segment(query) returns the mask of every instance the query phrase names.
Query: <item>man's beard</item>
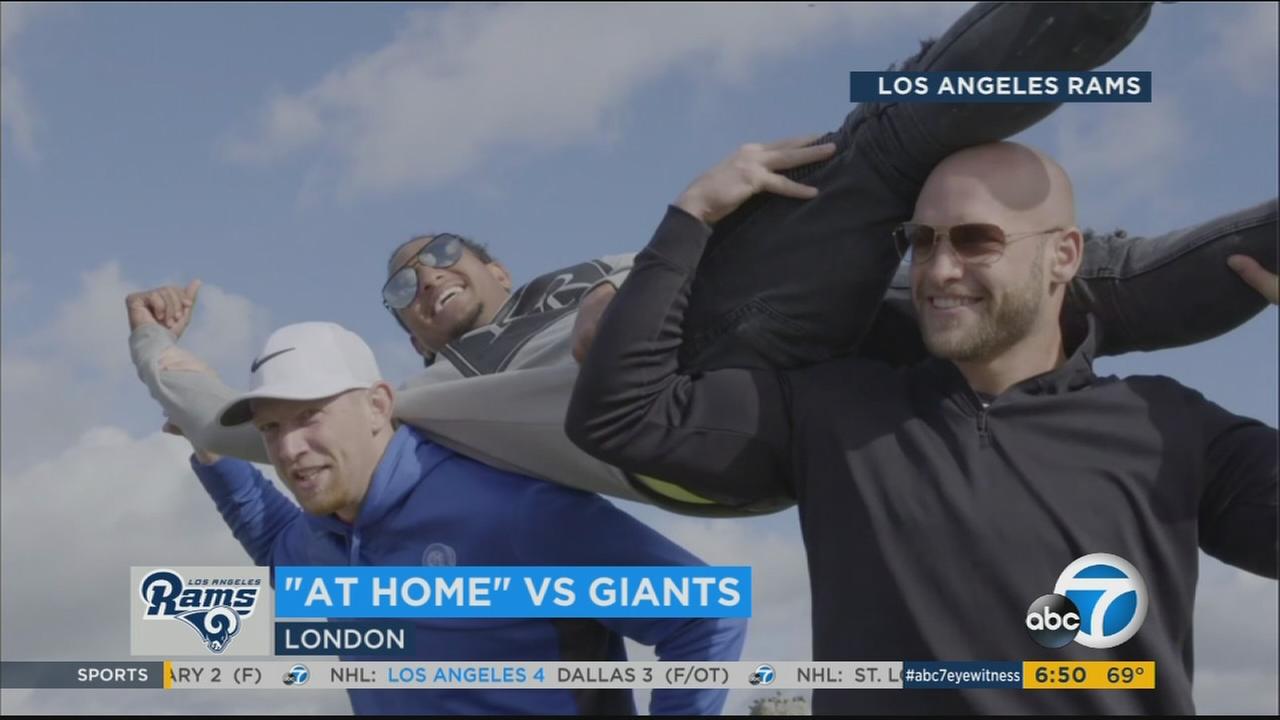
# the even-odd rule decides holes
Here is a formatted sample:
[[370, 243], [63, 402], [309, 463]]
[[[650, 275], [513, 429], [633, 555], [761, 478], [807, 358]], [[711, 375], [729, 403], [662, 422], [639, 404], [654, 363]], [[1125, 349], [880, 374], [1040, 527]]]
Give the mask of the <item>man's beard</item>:
[[976, 325], [960, 333], [952, 330], [931, 333], [922, 322], [921, 329], [926, 347], [932, 355], [957, 362], [980, 362], [999, 356], [1027, 336], [1035, 325], [1044, 301], [1042, 251], [1033, 264], [1026, 282], [1007, 293], [993, 312], [987, 305], [976, 319]]
[[484, 306], [482, 302], [476, 302], [474, 308], [465, 315], [453, 328], [447, 343], [451, 343], [482, 326], [481, 317], [485, 310]]

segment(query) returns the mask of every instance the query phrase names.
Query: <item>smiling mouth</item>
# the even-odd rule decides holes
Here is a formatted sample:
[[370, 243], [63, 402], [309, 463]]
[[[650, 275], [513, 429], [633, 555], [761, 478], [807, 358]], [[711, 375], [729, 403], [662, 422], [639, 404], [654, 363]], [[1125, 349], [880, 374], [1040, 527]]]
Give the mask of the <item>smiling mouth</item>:
[[974, 305], [981, 302], [981, 298], [961, 296], [929, 296], [927, 299], [929, 307], [936, 310], [950, 310]]
[[457, 296], [462, 293], [464, 288], [460, 286], [456, 286], [447, 289], [440, 293], [433, 306], [432, 311], [433, 316], [438, 313], [451, 301]]
[[291, 471], [290, 477], [294, 485], [303, 489], [313, 489], [317, 483], [317, 479], [320, 473], [328, 469], [329, 465], [326, 465]]

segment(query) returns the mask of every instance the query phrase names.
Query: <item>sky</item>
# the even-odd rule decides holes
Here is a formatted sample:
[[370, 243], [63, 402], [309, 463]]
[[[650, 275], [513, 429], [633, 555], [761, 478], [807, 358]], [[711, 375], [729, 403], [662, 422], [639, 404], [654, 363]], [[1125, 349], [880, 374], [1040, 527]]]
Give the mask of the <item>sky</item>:
[[[883, 69], [947, 27], [968, 5], [828, 4], [749, 5], [39, 4], [0, 2], [0, 549], [0, 651], [5, 659], [124, 660], [128, 655], [128, 574], [130, 565], [235, 565], [247, 560], [191, 474], [183, 441], [159, 433], [162, 416], [132, 372], [123, 297], [132, 290], [200, 278], [206, 283], [184, 345], [208, 360], [233, 387], [248, 383], [248, 361], [273, 327], [308, 320], [333, 320], [363, 335], [390, 379], [407, 379], [418, 365], [406, 339], [378, 301], [387, 256], [398, 243], [423, 232], [453, 231], [478, 238], [522, 280], [584, 259], [641, 249], [670, 203], [691, 180], [741, 144], [827, 131], [849, 113], [848, 72]], [[1017, 138], [1054, 156], [1075, 180], [1080, 224], [1149, 236], [1196, 223], [1277, 195], [1277, 4], [1157, 4], [1145, 31], [1105, 69], [1153, 72], [1153, 103], [1068, 105]], [[1195, 697], [1200, 712], [1277, 713], [1277, 584], [1202, 557], [1195, 623]], [[736, 522], [682, 518], [622, 502], [629, 510], [712, 563], [755, 567], [755, 611], [744, 659], [804, 660], [810, 657], [808, 591], [795, 512]], [[1100, 373], [1169, 375], [1232, 411], [1277, 425], [1277, 310], [1271, 307], [1242, 328], [1193, 348], [1101, 360]], [[345, 694], [5, 691], [0, 699], [4, 713], [350, 712]], [[734, 692], [726, 710], [742, 712], [755, 694]]]

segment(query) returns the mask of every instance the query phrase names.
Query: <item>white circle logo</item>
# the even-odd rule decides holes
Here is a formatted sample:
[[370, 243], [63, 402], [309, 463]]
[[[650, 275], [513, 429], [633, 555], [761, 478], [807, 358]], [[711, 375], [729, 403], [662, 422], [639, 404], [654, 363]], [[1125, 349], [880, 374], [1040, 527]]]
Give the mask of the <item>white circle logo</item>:
[[306, 684], [309, 679], [309, 669], [304, 664], [295, 664], [284, 677], [283, 681], [286, 686], [300, 686]]
[[1060, 574], [1053, 593], [1069, 598], [1079, 610], [1081, 622], [1075, 641], [1086, 647], [1097, 649], [1113, 648], [1131, 639], [1143, 624], [1148, 607], [1148, 592], [1142, 576], [1131, 563], [1115, 555], [1104, 553], [1096, 553], [1081, 557], [1074, 561]]
[[448, 566], [456, 566], [457, 562], [456, 552], [453, 547], [442, 543], [431, 543], [424, 551], [422, 557], [422, 565], [427, 566], [439, 567]]

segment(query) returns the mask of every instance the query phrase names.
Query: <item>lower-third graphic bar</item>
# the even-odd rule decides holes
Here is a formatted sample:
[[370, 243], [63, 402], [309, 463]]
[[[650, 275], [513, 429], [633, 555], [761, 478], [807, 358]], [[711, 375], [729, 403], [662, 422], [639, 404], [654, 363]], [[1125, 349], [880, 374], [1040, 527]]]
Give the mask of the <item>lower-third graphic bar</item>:
[[903, 689], [965, 689], [1022, 688], [1022, 662], [920, 662], [904, 661], [902, 675]]
[[6, 661], [0, 664], [0, 687], [6, 688], [47, 689], [72, 689], [81, 688], [92, 689], [115, 688], [163, 688], [163, 662], [129, 662], [107, 661], [100, 662], [44, 661]]

